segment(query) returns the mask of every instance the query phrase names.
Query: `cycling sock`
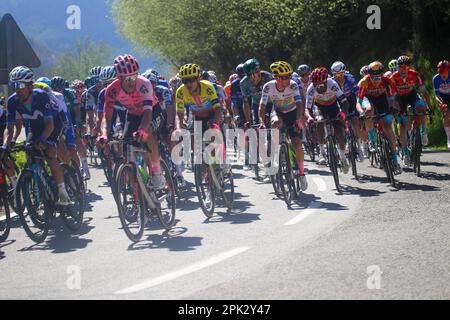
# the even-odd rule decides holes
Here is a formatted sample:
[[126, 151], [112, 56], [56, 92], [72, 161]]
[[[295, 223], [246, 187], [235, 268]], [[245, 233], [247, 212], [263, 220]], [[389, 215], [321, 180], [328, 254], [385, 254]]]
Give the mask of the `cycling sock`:
[[305, 167], [304, 169], [304, 161], [298, 161], [297, 165], [298, 163], [299, 173], [300, 175], [304, 175], [305, 174], [304, 171]]
[[397, 164], [398, 156], [398, 152], [396, 147], [393, 151], [392, 157], [395, 164], [396, 162]]
[[66, 187], [65, 188], [65, 184], [64, 182], [59, 184], [58, 183], [58, 188], [59, 194], [67, 194]]
[[375, 131], [376, 130], [372, 129], [368, 131], [368, 137], [371, 142], [375, 142]]
[[11, 176], [13, 177], [9, 177], [12, 188], [16, 188], [17, 184], [17, 177], [15, 176]]
[[445, 130], [447, 137], [448, 144], [450, 144], [450, 127], [446, 127]]
[[325, 149], [325, 145], [321, 144], [320, 143], [319, 147], [321, 155], [326, 155]]
[[152, 167], [152, 170], [153, 174], [157, 174], [161, 173], [161, 169], [160, 162], [158, 161], [156, 161], [151, 163]]
[[421, 134], [423, 135], [427, 133], [427, 128], [423, 126], [421, 128]]
[[341, 161], [344, 161], [346, 159], [345, 150], [344, 148], [344, 150], [338, 149], [338, 151]]

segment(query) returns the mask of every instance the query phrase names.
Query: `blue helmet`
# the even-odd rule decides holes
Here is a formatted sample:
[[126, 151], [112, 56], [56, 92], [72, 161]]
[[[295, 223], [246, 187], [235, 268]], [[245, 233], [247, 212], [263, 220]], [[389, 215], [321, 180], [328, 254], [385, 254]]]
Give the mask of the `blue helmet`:
[[51, 80], [49, 78], [45, 77], [41, 77], [37, 79], [36, 82], [39, 82], [44, 83], [49, 86], [51, 87]]

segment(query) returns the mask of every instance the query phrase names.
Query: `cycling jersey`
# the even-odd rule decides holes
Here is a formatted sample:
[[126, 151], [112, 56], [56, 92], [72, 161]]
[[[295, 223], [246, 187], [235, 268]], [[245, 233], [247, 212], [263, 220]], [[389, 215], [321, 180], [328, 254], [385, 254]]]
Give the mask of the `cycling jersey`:
[[220, 101], [225, 102], [227, 100], [227, 96], [225, 90], [221, 85], [214, 83], [212, 83], [214, 87], [216, 90], [218, 97]]
[[80, 104], [76, 97], [75, 91], [71, 89], [64, 89], [63, 95], [64, 97], [64, 101], [66, 105], [68, 110], [71, 114], [73, 117], [74, 115], [74, 108]]
[[167, 106], [172, 105], [173, 105], [173, 100], [172, 95], [170, 91], [167, 87], [159, 85], [158, 84], [155, 88], [155, 93], [161, 107], [163, 111], [166, 111]]
[[349, 73], [345, 73], [344, 78], [344, 83], [342, 84], [338, 81], [336, 77], [331, 78], [337, 82], [347, 98], [353, 95], [356, 96], [358, 93], [359, 87], [358, 89], [358, 84], [355, 78], [352, 74]]
[[176, 96], [176, 108], [177, 112], [184, 112], [188, 107], [195, 117], [203, 118], [211, 116], [211, 115], [215, 110], [220, 108], [220, 104], [218, 96], [216, 91], [213, 85], [209, 81], [202, 80], [200, 83], [200, 95], [193, 97], [189, 92], [183, 84], [177, 91]]
[[438, 96], [442, 98], [446, 103], [450, 103], [450, 76], [449, 78], [448, 76], [446, 80], [443, 80], [439, 73], [433, 79], [433, 84], [436, 96]]
[[327, 82], [327, 90], [323, 93], [318, 93], [314, 85], [311, 83], [307, 90], [306, 99], [306, 106], [308, 109], [312, 109], [314, 103], [319, 107], [326, 107], [335, 105], [338, 100], [341, 104], [347, 100], [343, 92], [335, 81], [328, 77]]
[[416, 91], [416, 88], [419, 88], [419, 91], [425, 89], [425, 87], [419, 73], [415, 70], [409, 69], [408, 74], [406, 78], [401, 78], [399, 71], [397, 71], [392, 75], [391, 79], [394, 86], [394, 91], [400, 96], [409, 94]]
[[303, 91], [304, 96], [306, 97], [307, 91], [311, 83], [311, 81], [308, 77], [308, 82], [304, 83], [301, 79], [300, 77], [299, 87], [301, 91]]
[[107, 116], [112, 116], [112, 115], [116, 101], [118, 102], [127, 109], [127, 113], [138, 116], [142, 116], [146, 110], [151, 110], [156, 103], [152, 83], [146, 78], [138, 75], [136, 82], [136, 90], [128, 95], [121, 87], [121, 80], [117, 79], [108, 86], [105, 92], [105, 97], [104, 110]]
[[85, 103], [85, 107], [87, 111], [93, 111], [94, 109], [98, 104], [98, 98], [100, 90], [98, 90], [96, 85], [94, 85], [87, 90], [86, 94]]
[[259, 106], [260, 101], [262, 94], [262, 89], [265, 84], [273, 79], [273, 77], [270, 73], [265, 71], [261, 71], [261, 79], [259, 83], [255, 85], [251, 82], [249, 77], [245, 76], [240, 82], [240, 84], [244, 101], [248, 101], [250, 105], [254, 105]]
[[0, 105], [0, 138], [3, 141], [5, 129], [6, 129], [7, 117], [6, 113], [7, 114], [6, 110], [2, 107]]
[[19, 99], [19, 97], [15, 93], [9, 97], [8, 104], [7, 125], [15, 125], [17, 119], [21, 118], [24, 120], [27, 131], [30, 130], [32, 135], [36, 138], [42, 134], [46, 126], [45, 121], [47, 119], [52, 119], [54, 124], [54, 129], [51, 135], [47, 140], [51, 142], [56, 142], [63, 126], [60, 118], [58, 115], [57, 111], [52, 108], [52, 104], [49, 95], [44, 91], [40, 89], [32, 89], [32, 102], [28, 105], [24, 105]]
[[170, 87], [167, 81], [162, 79], [159, 79], [157, 83], [158, 86], [162, 86], [170, 90]]
[[52, 109], [53, 109], [58, 112], [62, 122], [65, 127], [68, 127], [71, 122], [69, 122], [68, 116], [68, 112], [66, 104], [64, 102], [64, 98], [62, 94], [58, 92], [54, 91], [51, 90], [50, 86], [44, 83], [39, 82], [35, 82], [33, 85], [34, 90], [35, 89], [40, 89], [46, 92], [49, 96], [51, 103]]
[[301, 98], [299, 88], [296, 82], [293, 80], [290, 81], [290, 85], [283, 90], [285, 91], [278, 91], [276, 84], [277, 80], [273, 80], [265, 84], [262, 92], [261, 103], [267, 104], [269, 100], [272, 101], [275, 111], [282, 113], [288, 113], [297, 109], [296, 103], [302, 102]]
[[392, 82], [390, 78], [382, 74], [382, 80], [377, 86], [371, 81], [370, 75], [366, 75], [359, 83], [358, 98], [361, 102], [364, 97], [379, 97], [387, 93], [388, 97], [392, 97], [395, 92], [395, 87]]

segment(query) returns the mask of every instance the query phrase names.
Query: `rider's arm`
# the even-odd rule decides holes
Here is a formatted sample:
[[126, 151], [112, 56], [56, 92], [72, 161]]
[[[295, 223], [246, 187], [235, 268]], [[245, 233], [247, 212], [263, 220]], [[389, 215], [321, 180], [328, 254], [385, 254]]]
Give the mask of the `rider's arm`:
[[265, 122], [265, 118], [266, 106], [269, 101], [270, 97], [270, 90], [269, 83], [267, 83], [263, 86], [259, 109], [259, 114], [260, 124], [264, 124]]
[[17, 141], [21, 133], [23, 125], [23, 119], [17, 119], [15, 125], [15, 131], [13, 139], [13, 141]]

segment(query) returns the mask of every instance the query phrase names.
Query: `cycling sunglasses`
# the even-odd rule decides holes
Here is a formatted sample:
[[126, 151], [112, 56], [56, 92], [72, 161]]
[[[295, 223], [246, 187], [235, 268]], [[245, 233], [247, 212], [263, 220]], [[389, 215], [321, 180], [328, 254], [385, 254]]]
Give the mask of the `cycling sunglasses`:
[[12, 91], [16, 91], [20, 89], [23, 89], [27, 87], [27, 83], [21, 82], [14, 82], [10, 84], [11, 89]]
[[133, 82], [137, 80], [138, 74], [134, 74], [136, 75], [126, 76], [124, 76], [120, 77], [122, 81], [129, 82]]
[[184, 79], [182, 81], [183, 84], [189, 84], [194, 82], [198, 79], [195, 77], [192, 78]]
[[276, 76], [275, 78], [279, 79], [284, 81], [292, 79], [291, 78], [291, 76]]

